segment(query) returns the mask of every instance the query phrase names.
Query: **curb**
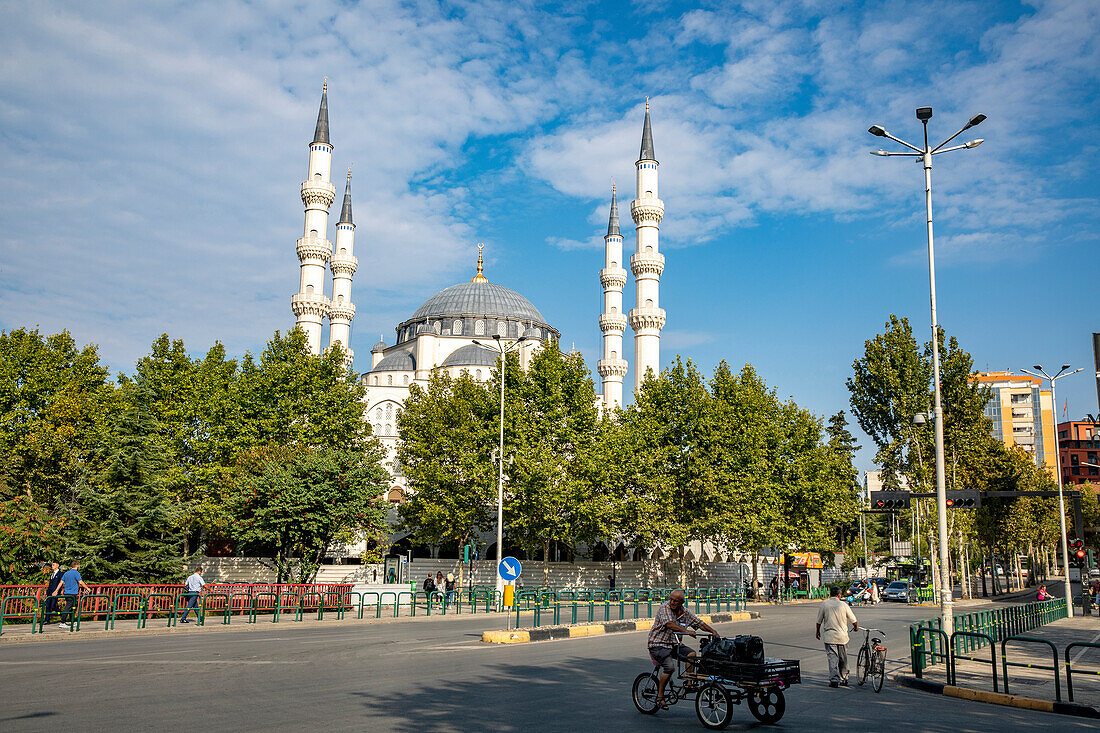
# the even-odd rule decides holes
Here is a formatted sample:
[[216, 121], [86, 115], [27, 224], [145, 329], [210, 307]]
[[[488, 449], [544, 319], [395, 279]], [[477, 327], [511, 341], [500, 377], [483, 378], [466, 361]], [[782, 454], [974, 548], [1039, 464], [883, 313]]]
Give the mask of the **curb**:
[[[652, 618], [645, 618], [575, 626], [557, 626], [522, 629], [491, 631], [483, 632], [482, 643], [512, 644], [594, 636], [608, 634], [648, 630], [652, 624]], [[741, 621], [760, 618], [759, 612], [724, 613], [697, 616], [707, 624]]]
[[1090, 706], [1074, 703], [1055, 702], [1006, 694], [960, 687], [898, 674], [894, 679], [900, 685], [930, 693], [953, 697], [960, 699], [1038, 711], [1089, 718], [1100, 719], [1100, 711]]

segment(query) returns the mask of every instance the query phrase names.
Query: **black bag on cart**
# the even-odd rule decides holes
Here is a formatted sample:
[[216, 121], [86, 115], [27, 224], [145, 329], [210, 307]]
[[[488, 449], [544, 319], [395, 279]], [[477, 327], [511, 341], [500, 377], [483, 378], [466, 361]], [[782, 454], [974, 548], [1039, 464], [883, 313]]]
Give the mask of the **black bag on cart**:
[[734, 661], [744, 664], [764, 664], [765, 659], [763, 641], [761, 637], [750, 635], [738, 635], [732, 639], [734, 650]]
[[713, 638], [703, 641], [700, 648], [700, 657], [703, 668], [718, 669], [729, 665], [740, 664], [765, 664], [763, 641], [759, 636], [745, 635], [740, 635], [732, 638]]

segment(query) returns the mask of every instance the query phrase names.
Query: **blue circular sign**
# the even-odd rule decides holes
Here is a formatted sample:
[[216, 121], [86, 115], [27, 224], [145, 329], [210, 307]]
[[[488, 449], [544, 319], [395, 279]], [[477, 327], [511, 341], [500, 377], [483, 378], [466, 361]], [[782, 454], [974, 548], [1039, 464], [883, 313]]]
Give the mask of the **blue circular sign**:
[[522, 567], [520, 561], [513, 557], [509, 556], [502, 559], [498, 566], [498, 572], [501, 578], [508, 582], [516, 579], [521, 575]]

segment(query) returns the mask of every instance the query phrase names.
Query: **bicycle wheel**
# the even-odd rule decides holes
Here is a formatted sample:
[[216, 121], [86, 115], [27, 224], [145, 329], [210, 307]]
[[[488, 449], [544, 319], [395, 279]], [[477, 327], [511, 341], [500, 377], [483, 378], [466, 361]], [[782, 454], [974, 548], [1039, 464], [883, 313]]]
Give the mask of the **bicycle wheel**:
[[705, 728], [712, 730], [721, 730], [727, 727], [732, 718], [733, 706], [729, 693], [722, 685], [711, 682], [704, 685], [696, 695], [695, 708], [698, 719]]
[[862, 685], [865, 683], [869, 669], [869, 656], [867, 646], [860, 647], [857, 659], [856, 672], [857, 684]]
[[634, 681], [632, 688], [632, 698], [636, 707], [641, 713], [651, 715], [656, 713], [660, 709], [657, 701], [658, 679], [656, 674], [651, 672], [638, 675]]
[[885, 674], [885, 652], [880, 650], [875, 652], [872, 659], [871, 670], [872, 685], [873, 689], [876, 693], [881, 691], [883, 685]]
[[749, 711], [760, 721], [767, 724], [774, 724], [781, 719], [785, 711], [785, 698], [781, 689], [773, 688], [752, 693], [748, 699]]

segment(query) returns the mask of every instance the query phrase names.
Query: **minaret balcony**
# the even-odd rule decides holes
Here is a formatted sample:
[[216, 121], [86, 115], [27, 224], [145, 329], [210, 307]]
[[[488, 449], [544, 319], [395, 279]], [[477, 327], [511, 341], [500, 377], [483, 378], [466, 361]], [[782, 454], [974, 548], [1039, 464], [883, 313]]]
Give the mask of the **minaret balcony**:
[[335, 198], [336, 190], [335, 186], [331, 182], [313, 179], [305, 181], [301, 184], [301, 196], [304, 204], [308, 206], [314, 206], [321, 205], [327, 210], [332, 204]]
[[349, 323], [355, 317], [356, 308], [353, 303], [330, 303], [328, 313], [328, 317], [332, 323], [342, 322], [343, 323]]
[[332, 255], [332, 246], [329, 240], [316, 237], [304, 237], [297, 240], [297, 254], [300, 261], [304, 263], [307, 260], [312, 260], [319, 261], [322, 265], [329, 260]]
[[599, 318], [599, 324], [601, 331], [605, 333], [615, 331], [624, 332], [627, 326], [627, 318], [625, 314], [617, 313], [601, 314]]
[[329, 266], [335, 278], [342, 276], [349, 278], [356, 273], [358, 261], [356, 257], [344, 255], [333, 255], [329, 263]]
[[636, 199], [631, 202], [631, 214], [632, 218], [636, 224], [648, 223], [659, 224], [663, 217], [664, 213], [664, 205], [662, 200], [654, 198], [648, 199]]
[[654, 330], [659, 331], [664, 327], [666, 320], [666, 314], [664, 309], [653, 307], [641, 307], [632, 309], [629, 313], [629, 319], [631, 327], [637, 332], [644, 330]]
[[297, 293], [292, 296], [292, 311], [294, 315], [300, 318], [304, 316], [312, 316], [318, 319], [325, 317], [329, 312], [330, 302], [328, 298], [322, 294], [312, 293]]
[[624, 377], [628, 370], [628, 362], [623, 359], [602, 359], [597, 362], [597, 372], [600, 376], [605, 378], [611, 376]]
[[643, 274], [648, 274], [655, 275], [659, 277], [662, 273], [665, 265], [665, 258], [663, 254], [647, 252], [632, 254], [630, 258], [631, 269], [635, 276], [639, 276]]
[[613, 268], [605, 268], [600, 271], [601, 286], [606, 289], [616, 287], [620, 289], [625, 286], [627, 279], [627, 272], [622, 268], [617, 267]]

